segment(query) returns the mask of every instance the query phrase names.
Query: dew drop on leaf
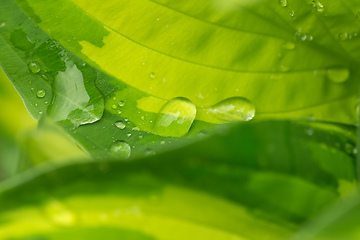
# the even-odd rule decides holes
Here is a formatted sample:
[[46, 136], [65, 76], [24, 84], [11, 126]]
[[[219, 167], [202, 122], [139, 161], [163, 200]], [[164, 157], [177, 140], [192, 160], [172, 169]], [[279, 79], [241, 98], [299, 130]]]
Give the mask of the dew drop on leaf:
[[224, 100], [218, 103], [207, 109], [207, 112], [209, 116], [218, 120], [218, 122], [226, 123], [226, 122], [249, 121], [254, 117], [255, 113], [255, 107], [253, 103], [249, 100], [245, 98], [241, 97], [233, 97]]
[[36, 96], [39, 98], [44, 98], [46, 94], [46, 91], [43, 89], [41, 89], [37, 91]]
[[40, 72], [41, 68], [40, 67], [37, 63], [33, 62], [31, 62], [28, 66], [31, 72], [35, 74], [36, 73]]
[[123, 101], [119, 101], [118, 104], [121, 108], [122, 107], [124, 106], [124, 102]]
[[114, 143], [113, 143], [110, 148], [109, 151], [111, 155], [116, 157], [126, 159], [130, 157], [131, 153], [131, 147], [127, 142], [123, 141], [118, 141]]
[[283, 48], [287, 50], [291, 50], [295, 49], [295, 44], [292, 42], [286, 42], [282, 45], [282, 49]]
[[120, 129], [122, 130], [126, 128], [126, 125], [121, 121], [119, 121], [115, 123], [115, 126]]
[[150, 73], [150, 78], [155, 78], [155, 73], [153, 72]]
[[288, 1], [286, 0], [279, 0], [279, 5], [282, 7], [286, 7], [288, 3]]
[[327, 71], [327, 75], [330, 80], [335, 83], [342, 83], [346, 81], [349, 78], [350, 74], [350, 73], [349, 69], [345, 68], [332, 68], [334, 69], [330, 69]]
[[174, 98], [166, 103], [159, 112], [153, 127], [152, 132], [153, 132], [159, 135], [164, 136], [181, 137], [187, 134], [191, 126], [195, 119], [196, 113], [196, 108], [194, 104], [189, 100], [185, 98]]

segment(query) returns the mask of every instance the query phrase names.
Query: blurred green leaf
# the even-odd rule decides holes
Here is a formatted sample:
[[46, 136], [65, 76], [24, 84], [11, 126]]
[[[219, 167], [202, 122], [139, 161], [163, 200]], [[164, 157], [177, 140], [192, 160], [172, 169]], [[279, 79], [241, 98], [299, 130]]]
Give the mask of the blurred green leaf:
[[[354, 149], [356, 136], [353, 127], [311, 122], [276, 122], [272, 121], [243, 124], [209, 137], [205, 136], [203, 140], [185, 147], [143, 159], [119, 161], [77, 162], [62, 164], [45, 164], [0, 184], [0, 239], [21, 239], [34, 238], [57, 239], [61, 236], [67, 239], [78, 239], [80, 235], [90, 239], [98, 239], [99, 233], [106, 237], [115, 234], [120, 238], [142, 239], [284, 239], [289, 236], [303, 224], [336, 201], [357, 188]], [[89, 229], [94, 235], [84, 233]]]

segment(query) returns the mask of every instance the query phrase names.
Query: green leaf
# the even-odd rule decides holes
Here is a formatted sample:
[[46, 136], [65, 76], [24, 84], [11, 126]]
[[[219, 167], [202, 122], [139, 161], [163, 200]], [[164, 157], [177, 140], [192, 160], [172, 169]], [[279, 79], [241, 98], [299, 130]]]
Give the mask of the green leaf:
[[38, 170], [30, 170], [16, 177], [0, 183], [0, 239], [26, 239], [30, 238], [59, 239], [79, 239], [80, 235], [89, 239], [97, 239], [101, 235], [107, 239], [115, 235], [119, 238], [142, 239], [284, 239], [296, 231], [300, 226], [339, 199], [357, 189], [354, 148], [355, 134], [353, 127], [311, 122], [275, 122], [274, 121], [243, 124], [185, 147], [146, 158], [130, 161], [110, 161], [75, 162], [59, 165], [49, 164], [39, 165]]
[[[162, 151], [161, 141], [187, 141], [183, 139], [176, 140], [171, 138], [185, 136], [190, 129], [189, 137], [215, 124], [251, 119], [256, 108], [255, 119], [280, 118], [315, 118], [319, 120], [355, 124], [356, 94], [359, 87], [359, 16], [360, 5], [354, 0], [329, 0], [325, 2], [296, 0], [281, 4], [277, 1], [236, 1], [202, 0], [196, 4], [187, 1], [145, 0], [136, 1], [56, 0], [50, 2], [43, 0], [3, 0], [0, 4], [0, 65], [9, 77], [22, 97], [30, 113], [37, 119], [46, 114], [58, 122], [93, 156], [106, 156], [114, 141], [124, 141], [131, 146], [131, 157], [141, 156], [150, 145], [158, 151]], [[179, 99], [185, 100], [178, 102], [165, 113], [166, 106]], [[120, 121], [126, 125], [125, 129], [117, 129], [115, 123]]]
[[306, 225], [296, 234], [290, 239], [295, 240], [301, 239], [302, 240], [313, 240], [328, 239], [326, 240], [345, 239], [354, 240], [359, 238], [358, 231], [358, 227], [360, 220], [359, 216], [360, 208], [360, 201], [358, 193], [355, 194], [340, 202], [340, 201], [328, 210], [323, 213], [318, 217], [311, 221]]

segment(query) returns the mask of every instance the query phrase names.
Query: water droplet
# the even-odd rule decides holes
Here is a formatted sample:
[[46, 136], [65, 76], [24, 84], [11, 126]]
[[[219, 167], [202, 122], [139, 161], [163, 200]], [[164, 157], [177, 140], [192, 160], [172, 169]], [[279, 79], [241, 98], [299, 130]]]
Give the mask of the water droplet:
[[154, 150], [150, 148], [146, 148], [145, 150], [145, 154], [146, 156], [151, 155], [155, 155], [155, 151]]
[[126, 128], [126, 125], [121, 121], [119, 121], [115, 123], [115, 126], [120, 129], [122, 130]]
[[283, 48], [287, 50], [291, 50], [295, 49], [295, 44], [292, 42], [285, 42], [282, 46]]
[[142, 119], [140, 120], [145, 120], [145, 117], [143, 116], [139, 117]]
[[155, 73], [153, 72], [150, 73], [150, 78], [155, 78]]
[[117, 109], [117, 105], [114, 104], [110, 107], [115, 110]]
[[282, 65], [281, 64], [280, 69], [282, 72], [286, 72], [289, 71], [289, 67]]
[[286, 7], [288, 3], [288, 1], [286, 0], [279, 0], [279, 5], [282, 7]]
[[312, 6], [317, 12], [322, 13], [325, 11], [324, 5], [318, 0], [313, 0], [310, 2], [310, 6]]
[[314, 132], [314, 129], [310, 127], [306, 129], [306, 131], [307, 135], [312, 136]]
[[233, 98], [226, 99], [218, 103], [207, 109], [208, 117], [212, 118], [217, 122], [221, 123], [241, 121], [249, 121], [254, 117], [255, 113], [255, 107], [253, 103], [249, 100], [245, 98], [241, 97], [231, 97]]
[[38, 105], [38, 103], [34, 103], [34, 106], [37, 107]]
[[165, 144], [165, 141], [160, 141], [160, 144], [163, 145]]
[[327, 75], [330, 80], [335, 83], [342, 83], [346, 81], [349, 78], [350, 74], [350, 73], [349, 69], [345, 68], [332, 68], [334, 69], [330, 69], [327, 71]]
[[44, 74], [42, 74], [41, 77], [45, 80], [47, 81], [48, 79], [48, 77]]
[[143, 135], [139, 135], [139, 139], [142, 139], [143, 137]]
[[338, 37], [340, 40], [344, 40], [343, 41], [348, 39], [348, 34], [346, 33], [339, 33]]
[[64, 227], [69, 227], [75, 224], [76, 222], [76, 215], [71, 211], [64, 206], [61, 202], [54, 200], [48, 203], [47, 203], [44, 209], [46, 214], [54, 224]]
[[122, 107], [125, 105], [123, 101], [119, 101], [118, 104], [121, 108]]
[[120, 115], [122, 112], [123, 111], [119, 110], [116, 112]]
[[33, 93], [35, 90], [35, 88], [33, 87], [30, 89]]
[[37, 63], [33, 62], [31, 62], [28, 66], [31, 72], [35, 74], [36, 73], [40, 72], [41, 68], [40, 67]]
[[132, 134], [131, 133], [127, 133], [127, 137], [130, 137]]
[[349, 143], [346, 143], [345, 146], [345, 150], [347, 154], [353, 154], [354, 153], [354, 149], [356, 149], [356, 148], [353, 144]]
[[152, 129], [152, 132], [162, 136], [166, 136], [179, 137], [183, 136], [187, 134], [195, 118], [196, 112], [196, 108], [194, 104], [189, 100], [185, 98], [174, 98], [166, 103], [162, 108], [158, 114], [156, 120]]
[[45, 97], [46, 93], [47, 92], [43, 89], [41, 89], [37, 91], [36, 95], [38, 98], [42, 98]]
[[127, 143], [124, 141], [118, 141], [114, 143], [113, 143], [110, 148], [109, 150], [111, 155], [112, 155], [119, 158], [123, 158], [125, 159], [130, 157], [131, 153], [131, 146]]

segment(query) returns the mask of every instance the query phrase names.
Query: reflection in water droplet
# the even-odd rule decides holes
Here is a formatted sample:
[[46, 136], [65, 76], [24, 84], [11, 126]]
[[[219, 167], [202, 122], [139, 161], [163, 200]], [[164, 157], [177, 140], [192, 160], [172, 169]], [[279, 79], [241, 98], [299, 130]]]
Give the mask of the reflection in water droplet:
[[126, 128], [126, 125], [121, 121], [119, 121], [115, 123], [115, 126], [120, 129], [122, 130]]
[[287, 0], [279, 0], [279, 5], [282, 7], [286, 7], [288, 3]]
[[189, 100], [185, 98], [174, 98], [166, 103], [159, 112], [153, 127], [152, 132], [162, 136], [166, 136], [179, 137], [183, 136], [187, 134], [195, 118], [196, 112], [196, 108], [194, 104]]
[[29, 68], [32, 73], [36, 73], [40, 72], [41, 68], [40, 67], [37, 63], [33, 62], [31, 62], [28, 67], [29, 67]]
[[255, 113], [255, 107], [253, 103], [249, 100], [245, 98], [241, 97], [231, 97], [233, 98], [226, 99], [218, 103], [207, 109], [207, 114], [211, 117], [216, 118], [220, 122], [224, 123], [228, 122], [245, 121], [249, 121], [254, 117]]
[[37, 91], [36, 95], [38, 98], [42, 98], [45, 97], [46, 93], [47, 92], [43, 89], [41, 89]]
[[[53, 83], [54, 94], [52, 103], [49, 107], [49, 116], [55, 121], [64, 121], [75, 126], [87, 124], [95, 122], [101, 119], [104, 111], [104, 100], [102, 95], [95, 85], [94, 78], [84, 74], [74, 63], [70, 61], [66, 61], [66, 71], [59, 71]], [[87, 68], [88, 66], [82, 67]]]
[[46, 214], [54, 224], [64, 227], [69, 227], [75, 224], [76, 222], [76, 218], [75, 214], [66, 208], [61, 202], [54, 200], [50, 202], [44, 207], [44, 209]]
[[130, 157], [131, 153], [131, 148], [129, 144], [124, 141], [118, 141], [114, 143], [113, 143], [110, 148], [109, 150], [111, 155], [112, 155], [119, 158], [123, 158], [125, 159]]
[[350, 73], [349, 69], [345, 68], [332, 68], [334, 69], [330, 69], [327, 71], [327, 75], [330, 80], [335, 83], [342, 83], [349, 79]]

